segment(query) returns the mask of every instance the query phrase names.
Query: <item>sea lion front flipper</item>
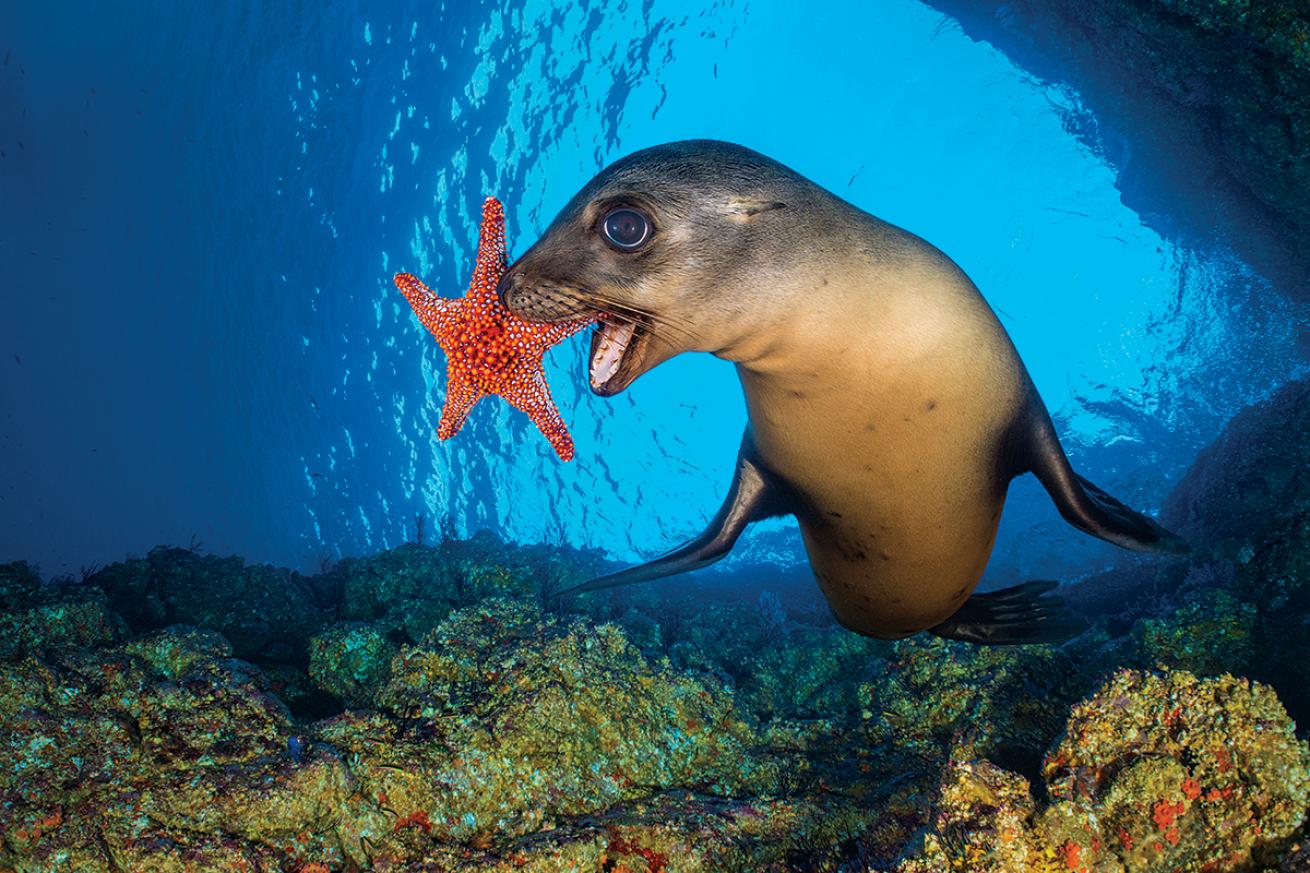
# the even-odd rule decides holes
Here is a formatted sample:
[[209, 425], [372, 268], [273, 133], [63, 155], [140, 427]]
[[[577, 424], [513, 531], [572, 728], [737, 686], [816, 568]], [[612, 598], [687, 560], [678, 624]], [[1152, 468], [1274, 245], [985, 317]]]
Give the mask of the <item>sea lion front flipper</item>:
[[1164, 528], [1153, 519], [1129, 507], [1073, 470], [1056, 435], [1049, 415], [1039, 402], [1028, 418], [1027, 432], [1019, 437], [1025, 468], [1031, 470], [1043, 485], [1063, 517], [1071, 524], [1089, 534], [1131, 550], [1172, 554], [1185, 554], [1191, 550], [1185, 540]]
[[691, 541], [647, 563], [594, 579], [560, 592], [560, 596], [582, 593], [647, 581], [704, 568], [726, 556], [740, 535], [751, 522], [782, 514], [787, 511], [781, 488], [772, 479], [751, 457], [749, 434], [743, 445], [727, 498], [705, 530]]
[[1056, 644], [1066, 641], [1084, 630], [1087, 625], [1070, 614], [1063, 599], [1051, 593], [1059, 586], [1057, 582], [1044, 580], [1029, 582], [997, 591], [971, 596], [957, 612], [944, 622], [929, 629], [930, 633], [946, 638], [987, 645]]

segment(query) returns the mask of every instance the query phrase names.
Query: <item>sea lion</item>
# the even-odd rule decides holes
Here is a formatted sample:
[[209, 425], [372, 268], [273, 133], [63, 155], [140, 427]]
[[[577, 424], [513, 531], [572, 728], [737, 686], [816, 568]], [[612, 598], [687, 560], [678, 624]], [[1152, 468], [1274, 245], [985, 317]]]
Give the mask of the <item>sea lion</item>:
[[750, 522], [778, 515], [795, 514], [813, 572], [839, 623], [864, 635], [892, 640], [926, 630], [944, 637], [994, 644], [1058, 641], [1076, 630], [1051, 593], [1056, 583], [1034, 582], [970, 597], [990, 557], [1009, 482], [1026, 471], [1036, 474], [1067, 521], [1093, 536], [1139, 551], [1183, 552], [1183, 541], [1082, 478], [1072, 470], [1042, 401], [1005, 330], [974, 284], [950, 258], [922, 239], [859, 209], [772, 159], [731, 143], [700, 140], [670, 143], [634, 153], [603, 170], [574, 196], [540, 239], [504, 275], [497, 290], [506, 306], [528, 320], [555, 322], [595, 315], [603, 322], [592, 338], [590, 385], [599, 396], [615, 395], [656, 365], [684, 351], [704, 351], [736, 363], [750, 417], [726, 500], [703, 534], [653, 561], [576, 586], [575, 593], [628, 584], [701, 568], [725, 556]]

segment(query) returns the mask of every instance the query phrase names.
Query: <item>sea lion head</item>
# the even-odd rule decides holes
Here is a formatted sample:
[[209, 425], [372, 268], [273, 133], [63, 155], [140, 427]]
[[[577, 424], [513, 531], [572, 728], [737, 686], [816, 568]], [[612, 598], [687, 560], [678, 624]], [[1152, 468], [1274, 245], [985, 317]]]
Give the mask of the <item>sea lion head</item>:
[[601, 323], [592, 338], [591, 388], [603, 397], [619, 393], [643, 373], [683, 351], [706, 351], [730, 358], [734, 345], [781, 316], [780, 291], [769, 275], [786, 269], [779, 242], [820, 190], [780, 164], [743, 146], [697, 139], [658, 146], [631, 154], [603, 170], [570, 200], [537, 243], [509, 268], [497, 287], [501, 300], [510, 310], [530, 321], [554, 322], [595, 315]]

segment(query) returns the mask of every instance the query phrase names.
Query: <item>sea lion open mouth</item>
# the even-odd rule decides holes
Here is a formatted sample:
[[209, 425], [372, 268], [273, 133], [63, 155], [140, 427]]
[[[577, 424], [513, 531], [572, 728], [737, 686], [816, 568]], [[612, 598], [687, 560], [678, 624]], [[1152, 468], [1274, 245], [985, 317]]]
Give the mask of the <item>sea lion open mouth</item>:
[[609, 301], [595, 300], [596, 296], [577, 284], [537, 278], [523, 280], [513, 267], [499, 286], [502, 301], [514, 314], [529, 321], [553, 323], [592, 317], [598, 322], [592, 338], [589, 373], [591, 389], [599, 396], [613, 396], [628, 386], [642, 371], [646, 341], [649, 335], [648, 317]]
[[590, 385], [594, 393], [601, 396], [611, 396], [620, 392], [638, 375], [643, 358], [647, 332], [638, 320], [608, 312], [598, 313], [598, 326], [592, 336], [590, 360]]

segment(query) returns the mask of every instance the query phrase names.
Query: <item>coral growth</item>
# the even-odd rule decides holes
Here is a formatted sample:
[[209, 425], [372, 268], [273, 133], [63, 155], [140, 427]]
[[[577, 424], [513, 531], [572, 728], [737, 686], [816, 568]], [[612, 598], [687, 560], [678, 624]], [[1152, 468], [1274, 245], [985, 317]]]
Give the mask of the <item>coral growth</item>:
[[332, 626], [309, 641], [309, 677], [316, 687], [340, 699], [349, 706], [368, 706], [373, 702], [376, 692], [385, 685], [390, 675], [392, 661], [399, 649], [378, 626], [363, 622], [346, 622]]
[[1074, 708], [1064, 740], [1051, 753], [1044, 768], [1052, 797], [1075, 808], [1094, 810], [1105, 846], [1114, 838], [1127, 871], [1197, 867], [1208, 861], [1214, 871], [1239, 869], [1256, 852], [1287, 839], [1303, 824], [1310, 801], [1310, 748], [1295, 737], [1293, 725], [1271, 688], [1226, 675], [1204, 680], [1182, 671], [1162, 675], [1123, 671], [1098, 693]]
[[927, 637], [899, 641], [881, 676], [860, 688], [878, 735], [895, 747], [929, 761], [939, 762], [967, 747], [970, 755], [988, 755], [1005, 746], [1041, 750], [1059, 734], [1064, 716], [1081, 687], [1078, 674], [1069, 655], [1047, 646], [979, 647]]
[[1271, 689], [1227, 676], [1204, 680], [1182, 671], [1161, 675], [1123, 670], [1093, 696], [1075, 706], [1061, 742], [1048, 755], [1044, 770], [1050, 805], [1037, 812], [1026, 781], [985, 761], [952, 761], [946, 771], [932, 828], [898, 869], [899, 873], [926, 873], [931, 870], [1012, 871], [1076, 871], [1080, 873], [1146, 873], [1179, 870], [1219, 873], [1250, 869], [1253, 863], [1273, 861], [1291, 852], [1290, 838], [1303, 826], [1310, 803], [1310, 746], [1295, 737], [1291, 723]]

